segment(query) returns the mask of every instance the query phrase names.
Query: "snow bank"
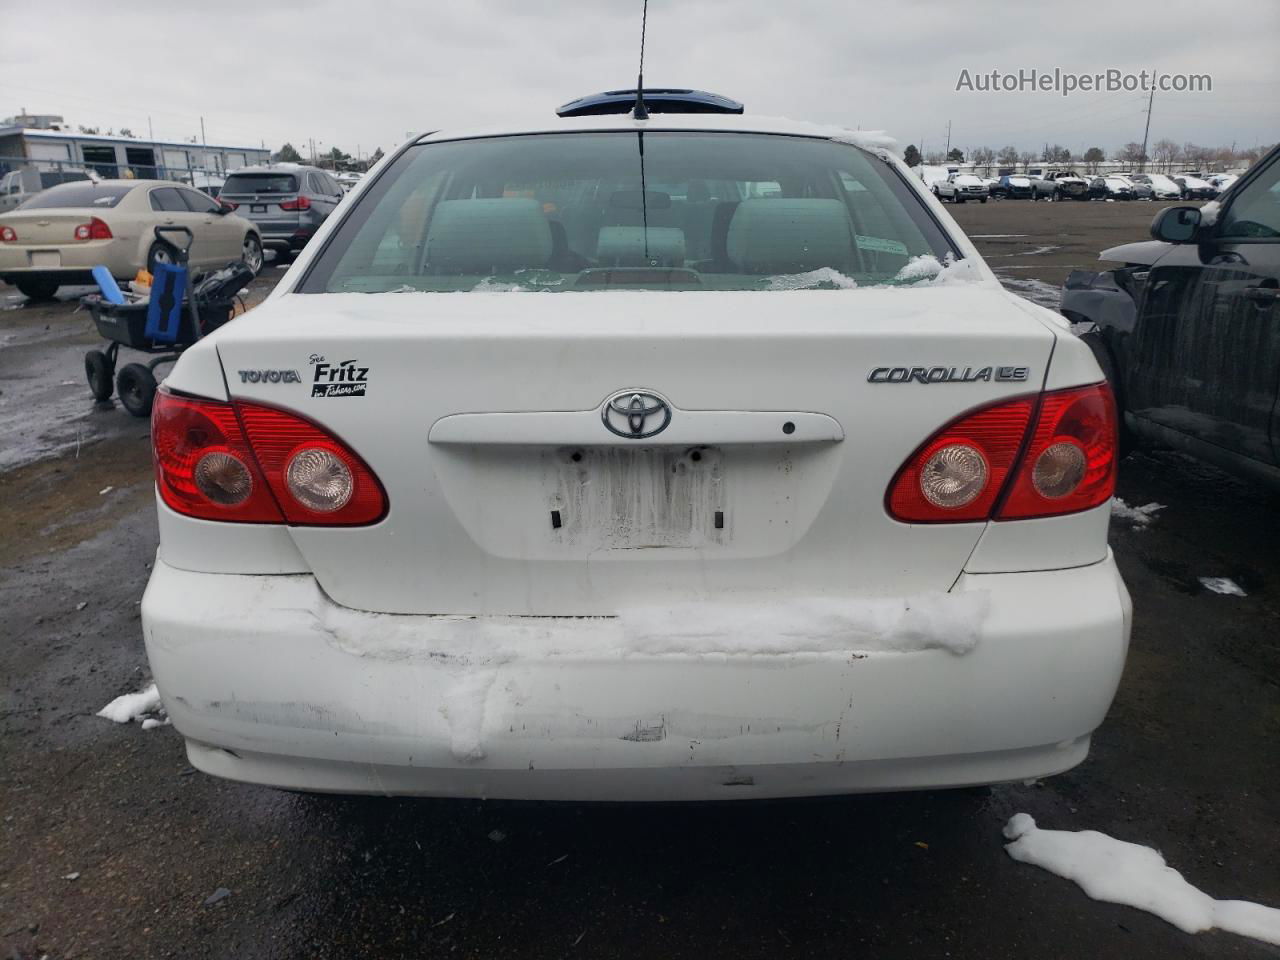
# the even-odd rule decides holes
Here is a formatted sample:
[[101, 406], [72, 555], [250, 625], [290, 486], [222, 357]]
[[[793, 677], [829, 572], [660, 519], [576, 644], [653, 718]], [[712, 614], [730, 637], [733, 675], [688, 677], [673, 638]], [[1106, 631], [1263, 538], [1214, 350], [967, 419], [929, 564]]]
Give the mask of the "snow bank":
[[1280, 910], [1245, 901], [1217, 901], [1190, 884], [1154, 849], [1116, 839], [1096, 831], [1064, 831], [1039, 829], [1030, 815], [1021, 812], [1012, 817], [1004, 829], [1004, 836], [1011, 841], [1004, 848], [1013, 859], [1038, 866], [1078, 884], [1091, 899], [1131, 906], [1150, 912], [1190, 934], [1217, 928], [1280, 946]]
[[961, 656], [974, 648], [990, 601], [986, 591], [961, 594], [925, 594], [908, 598], [850, 600], [815, 598], [774, 603], [688, 603], [665, 607], [639, 607], [621, 610], [619, 616], [629, 651], [648, 655], [680, 654], [770, 655], [846, 651], [869, 652], [909, 652], [940, 648]]
[[1112, 502], [1111, 514], [1113, 518], [1129, 521], [1139, 529], [1144, 528], [1155, 519], [1155, 514], [1159, 511], [1165, 509], [1165, 505], [1156, 502], [1152, 502], [1139, 507], [1130, 506], [1126, 501], [1119, 497], [1115, 497]]
[[855, 289], [858, 285], [854, 279], [830, 267], [823, 267], [804, 273], [772, 276], [766, 289], [773, 291], [823, 288], [828, 286], [838, 289]]
[[128, 723], [146, 714], [158, 711], [161, 707], [161, 700], [156, 684], [152, 682], [150, 686], [138, 692], [117, 697], [99, 711], [96, 715], [118, 723]]

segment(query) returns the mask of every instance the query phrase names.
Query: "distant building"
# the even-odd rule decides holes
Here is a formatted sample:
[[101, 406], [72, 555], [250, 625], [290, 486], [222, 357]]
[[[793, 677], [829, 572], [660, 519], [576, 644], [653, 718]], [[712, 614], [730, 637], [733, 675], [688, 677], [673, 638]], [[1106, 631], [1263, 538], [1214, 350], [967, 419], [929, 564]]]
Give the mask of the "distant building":
[[144, 179], [172, 179], [190, 183], [195, 174], [222, 175], [229, 171], [270, 161], [270, 151], [264, 148], [198, 144], [147, 140], [139, 138], [82, 134], [68, 130], [57, 115], [31, 115], [24, 113], [0, 124], [0, 175], [21, 167], [42, 170], [91, 170], [104, 178], [133, 177]]

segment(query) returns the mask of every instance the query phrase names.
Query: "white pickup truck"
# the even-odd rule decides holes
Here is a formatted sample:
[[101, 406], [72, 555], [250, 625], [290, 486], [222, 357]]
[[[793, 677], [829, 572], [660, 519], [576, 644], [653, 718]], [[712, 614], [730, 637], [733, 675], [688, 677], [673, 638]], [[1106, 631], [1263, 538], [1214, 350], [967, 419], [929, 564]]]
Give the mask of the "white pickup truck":
[[951, 173], [946, 179], [935, 182], [932, 187], [933, 194], [940, 199], [949, 199], [956, 203], [962, 203], [966, 200], [977, 200], [983, 203], [987, 202], [989, 192], [986, 184], [981, 178], [971, 174]]

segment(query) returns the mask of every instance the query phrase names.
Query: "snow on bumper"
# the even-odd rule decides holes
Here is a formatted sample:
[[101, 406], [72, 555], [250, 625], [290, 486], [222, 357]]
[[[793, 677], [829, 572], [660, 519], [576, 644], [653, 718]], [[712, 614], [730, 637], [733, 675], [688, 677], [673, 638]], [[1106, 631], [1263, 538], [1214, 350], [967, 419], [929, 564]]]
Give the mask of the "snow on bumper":
[[289, 788], [332, 791], [559, 799], [686, 799], [784, 796], [961, 785], [1048, 775], [1080, 763], [1114, 696], [1124, 661], [1131, 616], [1128, 596], [1110, 555], [1101, 563], [1066, 571], [963, 576], [950, 594], [920, 600], [818, 601], [783, 606], [802, 625], [797, 629], [757, 607], [720, 632], [696, 608], [605, 618], [466, 618], [369, 614], [333, 605], [310, 577], [192, 574], [157, 563], [143, 602], [144, 631], [152, 667], [173, 722], [187, 739], [192, 764], [212, 774]]

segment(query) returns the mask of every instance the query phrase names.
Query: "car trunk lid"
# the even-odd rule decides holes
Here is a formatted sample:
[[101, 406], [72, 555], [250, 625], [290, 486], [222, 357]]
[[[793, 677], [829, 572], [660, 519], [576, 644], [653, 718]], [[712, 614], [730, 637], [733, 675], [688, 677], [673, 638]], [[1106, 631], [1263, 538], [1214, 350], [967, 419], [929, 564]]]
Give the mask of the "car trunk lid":
[[[609, 615], [622, 606], [745, 595], [898, 595], [951, 587], [985, 525], [899, 523], [885, 513], [885, 491], [902, 462], [936, 429], [973, 407], [1040, 388], [1054, 336], [1009, 303], [992, 281], [926, 288], [837, 291], [527, 295], [508, 293], [283, 295], [218, 335], [217, 346], [232, 395], [296, 410], [334, 432], [370, 465], [386, 488], [391, 510], [379, 524], [358, 528], [295, 527], [290, 534], [326, 592], [340, 603], [366, 610], [428, 614]], [[633, 397], [670, 404], [670, 423], [653, 436], [635, 436], [626, 417]], [[1002, 381], [991, 373], [1000, 367], [1026, 368], [1027, 380]]]

